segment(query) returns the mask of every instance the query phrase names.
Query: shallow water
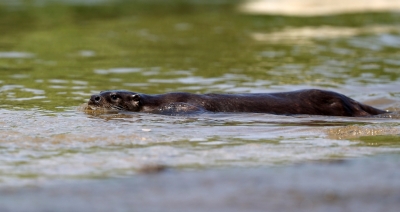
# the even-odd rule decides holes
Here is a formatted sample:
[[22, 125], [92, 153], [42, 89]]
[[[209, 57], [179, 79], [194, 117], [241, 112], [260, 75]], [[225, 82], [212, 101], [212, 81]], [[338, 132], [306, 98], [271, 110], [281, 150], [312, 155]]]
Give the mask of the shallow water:
[[[50, 182], [55, 179], [92, 179], [136, 175], [144, 166], [157, 164], [180, 169], [207, 169], [217, 167], [277, 166], [318, 160], [344, 159], [386, 153], [400, 152], [400, 102], [400, 56], [398, 52], [400, 46], [399, 13], [367, 13], [305, 18], [274, 16], [256, 16], [240, 14], [235, 3], [186, 3], [182, 1], [159, 1], [143, 2], [139, 1], [90, 6], [55, 4], [39, 7], [34, 5], [2, 6], [1, 27], [0, 44], [0, 185], [14, 186]], [[390, 116], [363, 118], [308, 116], [279, 116], [267, 114], [206, 114], [187, 116], [169, 116], [133, 113], [107, 114], [89, 114], [79, 109], [93, 93], [110, 89], [122, 89], [145, 93], [162, 93], [174, 91], [232, 93], [292, 91], [305, 88], [319, 88], [333, 90], [379, 108], [394, 111]]]

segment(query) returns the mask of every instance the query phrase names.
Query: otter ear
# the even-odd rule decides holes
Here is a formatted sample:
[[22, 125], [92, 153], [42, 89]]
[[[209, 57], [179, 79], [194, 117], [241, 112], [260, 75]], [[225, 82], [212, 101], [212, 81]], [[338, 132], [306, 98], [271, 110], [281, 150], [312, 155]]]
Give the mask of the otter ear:
[[131, 95], [132, 100], [135, 101], [139, 101], [140, 99], [140, 95], [136, 94], [132, 94], [134, 95]]

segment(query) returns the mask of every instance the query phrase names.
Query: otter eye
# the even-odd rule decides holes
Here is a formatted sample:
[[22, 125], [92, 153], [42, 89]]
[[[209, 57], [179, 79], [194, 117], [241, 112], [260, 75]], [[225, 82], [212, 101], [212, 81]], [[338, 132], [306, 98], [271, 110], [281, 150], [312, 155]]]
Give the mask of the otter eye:
[[113, 94], [110, 96], [113, 101], [114, 99], [114, 101], [118, 99], [118, 96], [114, 94]]

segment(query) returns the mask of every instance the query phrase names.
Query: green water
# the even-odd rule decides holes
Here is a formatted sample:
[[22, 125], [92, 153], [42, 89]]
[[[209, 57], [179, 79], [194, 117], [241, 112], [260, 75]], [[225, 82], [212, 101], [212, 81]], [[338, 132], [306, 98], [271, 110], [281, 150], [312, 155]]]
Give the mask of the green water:
[[[332, 88], [355, 84], [369, 85], [382, 84], [399, 80], [399, 32], [396, 28], [400, 18], [398, 13], [362, 14], [304, 18], [276, 16], [253, 16], [238, 13], [236, 3], [213, 3], [207, 0], [197, 4], [190, 1], [122, 1], [118, 3], [91, 5], [71, 5], [50, 3], [40, 7], [28, 3], [17, 7], [1, 6], [0, 11], [0, 52], [21, 52], [30, 54], [15, 58], [0, 57], [1, 104], [4, 109], [20, 108], [27, 109], [36, 108], [53, 111], [59, 111], [84, 102], [92, 92], [108, 89], [124, 89], [147, 93], [160, 93], [177, 90], [194, 92], [233, 92], [225, 88], [244, 87], [244, 92], [254, 89], [266, 89], [274, 85], [296, 85], [317, 86]], [[266, 33], [279, 31], [288, 27], [321, 27], [326, 26], [363, 28], [378, 26], [388, 26], [394, 28], [382, 34], [361, 31], [353, 37], [340, 36], [332, 39], [310, 38], [308, 43], [287, 42], [283, 39], [269, 42], [258, 41], [252, 38], [252, 33]], [[175, 79], [187, 77], [193, 78], [194, 82], [183, 82]], [[111, 70], [119, 68], [131, 68], [125, 73]], [[201, 79], [212, 79], [206, 86], [202, 84]], [[385, 43], [385, 35], [390, 43]], [[97, 74], [99, 70], [103, 70], [102, 74]], [[399, 92], [393, 91], [396, 96]]]
[[[88, 179], [132, 175], [144, 164], [163, 164], [170, 167], [195, 169], [216, 167], [278, 165], [314, 160], [357, 157], [399, 151], [400, 71], [400, 13], [391, 12], [350, 14], [318, 17], [299, 17], [243, 14], [238, 11], [239, 1], [114, 1], [98, 4], [68, 4], [54, 1], [44, 4], [27, 1], [14, 5], [0, 4], [0, 165], [0, 184], [17, 185], [58, 178]], [[267, 114], [207, 114], [191, 117], [174, 117], [145, 114], [117, 114], [96, 116], [77, 110], [92, 95], [102, 90], [121, 89], [154, 94], [174, 91], [232, 93], [291, 91], [304, 88], [321, 88], [339, 92], [376, 107], [393, 111], [390, 117], [350, 118], [340, 117], [278, 116]]]

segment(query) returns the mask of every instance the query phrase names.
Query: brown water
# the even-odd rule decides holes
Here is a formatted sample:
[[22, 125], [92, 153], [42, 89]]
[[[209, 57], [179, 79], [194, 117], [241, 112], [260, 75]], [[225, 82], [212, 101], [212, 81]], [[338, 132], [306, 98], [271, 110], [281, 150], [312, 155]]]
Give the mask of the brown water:
[[[302, 162], [360, 157], [400, 151], [400, 102], [400, 57], [398, 53], [400, 46], [399, 15], [395, 13], [366, 13], [308, 18], [244, 15], [237, 12], [235, 3], [186, 3], [179, 1], [155, 2], [148, 3], [139, 2], [88, 6], [53, 4], [41, 7], [32, 5], [2, 6], [0, 45], [0, 184], [15, 186], [48, 182], [57, 179], [93, 179], [136, 175], [144, 166], [157, 164], [184, 170], [208, 169], [218, 167], [282, 166]], [[102, 114], [85, 113], [80, 108], [93, 93], [109, 89], [122, 89], [151, 94], [175, 91], [233, 93], [290, 91], [305, 88], [317, 88], [333, 90], [379, 108], [394, 111], [391, 115], [382, 117], [360, 118], [310, 116], [279, 116], [267, 114], [206, 114], [191, 116], [168, 116], [136, 113]]]

